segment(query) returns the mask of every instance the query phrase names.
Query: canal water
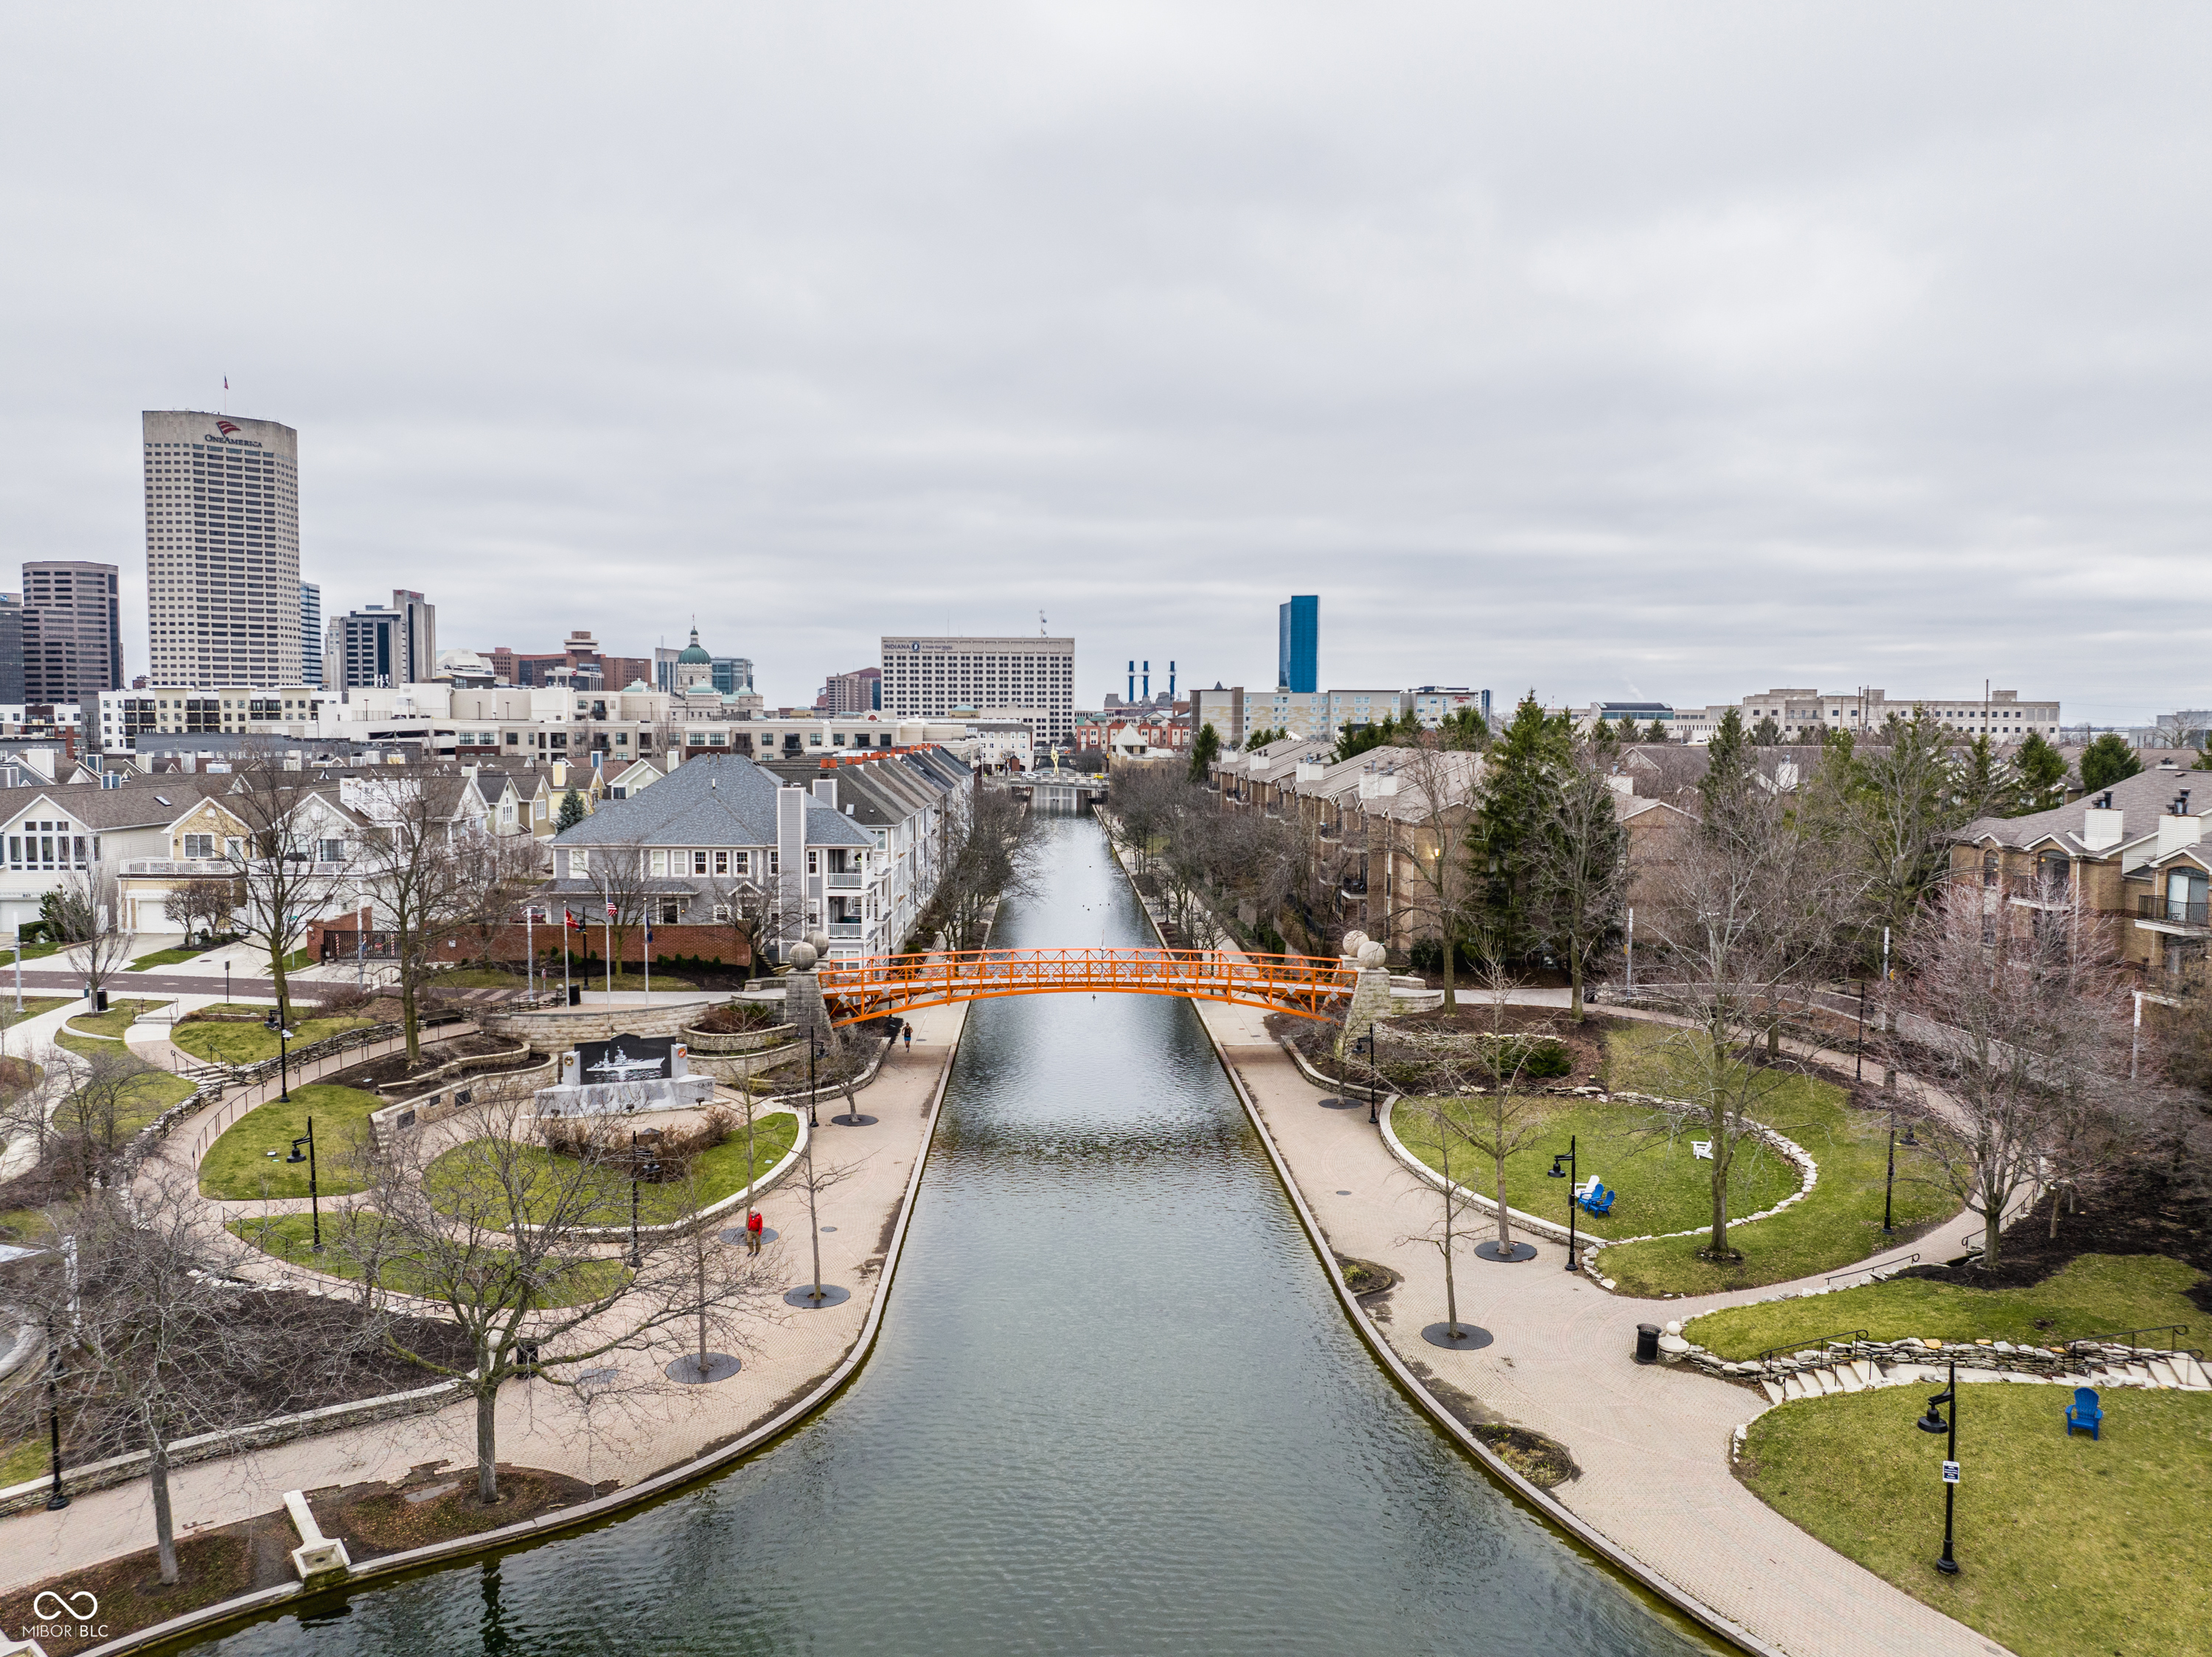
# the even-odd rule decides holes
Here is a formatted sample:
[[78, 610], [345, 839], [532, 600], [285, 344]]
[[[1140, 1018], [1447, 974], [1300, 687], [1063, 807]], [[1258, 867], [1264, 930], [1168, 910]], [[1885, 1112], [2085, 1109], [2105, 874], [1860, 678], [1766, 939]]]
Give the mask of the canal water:
[[[1191, 1008], [1173, 1000], [1105, 995], [1012, 997], [973, 1007], [878, 1347], [855, 1385], [804, 1429], [708, 1486], [604, 1529], [358, 1595], [341, 1614], [258, 1624], [208, 1648], [234, 1654], [1492, 1654], [1669, 1657], [1714, 1648], [1667, 1621], [1500, 1495], [1388, 1381], [1348, 1326]], [[1048, 819], [1041, 892], [1004, 907], [995, 942], [1014, 945], [1149, 942], [1142, 916], [1090, 819]]]

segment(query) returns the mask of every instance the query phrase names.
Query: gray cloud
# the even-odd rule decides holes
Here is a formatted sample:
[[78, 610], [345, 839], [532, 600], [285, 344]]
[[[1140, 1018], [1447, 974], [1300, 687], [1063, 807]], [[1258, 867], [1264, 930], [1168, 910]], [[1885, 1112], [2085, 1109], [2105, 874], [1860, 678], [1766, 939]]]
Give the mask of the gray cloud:
[[0, 61], [5, 360], [0, 555], [115, 558], [135, 585], [125, 653], [144, 662], [137, 411], [212, 405], [228, 371], [234, 408], [301, 429], [305, 564], [338, 606], [413, 585], [440, 603], [442, 643], [545, 648], [577, 624], [631, 651], [699, 624], [715, 649], [753, 655], [771, 698], [795, 701], [902, 629], [1073, 631], [1085, 697], [1116, 686], [1125, 657], [1179, 661], [1184, 683], [1267, 679], [1279, 598], [1323, 594], [1323, 677], [1343, 685], [1446, 680], [1574, 698], [1638, 691], [1690, 703], [1786, 682], [1965, 692], [1987, 676], [2105, 719], [2212, 702], [2197, 607], [2206, 595], [2206, 21], [2175, 9], [1162, 6], [1076, 7], [149, 10], [17, 9]]

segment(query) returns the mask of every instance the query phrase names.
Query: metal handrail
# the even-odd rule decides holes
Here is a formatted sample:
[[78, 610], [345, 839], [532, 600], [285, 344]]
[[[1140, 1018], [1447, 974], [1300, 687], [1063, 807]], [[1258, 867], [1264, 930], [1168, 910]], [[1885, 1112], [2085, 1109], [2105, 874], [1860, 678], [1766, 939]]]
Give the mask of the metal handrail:
[[1302, 955], [1244, 955], [1216, 949], [1165, 949], [1151, 947], [1060, 947], [1025, 950], [999, 949], [872, 957], [824, 964], [817, 970], [822, 995], [836, 1003], [836, 1022], [847, 1023], [904, 1008], [1019, 994], [1063, 991], [1133, 991], [1227, 1001], [1315, 1017], [1325, 1016], [1328, 1005], [1352, 991], [1357, 971], [1340, 958]]
[[1764, 1362], [1779, 1354], [1792, 1353], [1816, 1346], [1823, 1348], [1840, 1341], [1858, 1341], [1867, 1339], [1869, 1332], [1864, 1327], [1808, 1339], [1802, 1339], [1768, 1349], [1758, 1354], [1753, 1362]]
[[1887, 1262], [1884, 1265], [1873, 1267], [1863, 1266], [1828, 1276], [1826, 1281], [1832, 1285], [1839, 1279], [1885, 1270], [1900, 1270], [1908, 1265], [1919, 1263], [1922, 1256], [1916, 1252], [1900, 1259]]

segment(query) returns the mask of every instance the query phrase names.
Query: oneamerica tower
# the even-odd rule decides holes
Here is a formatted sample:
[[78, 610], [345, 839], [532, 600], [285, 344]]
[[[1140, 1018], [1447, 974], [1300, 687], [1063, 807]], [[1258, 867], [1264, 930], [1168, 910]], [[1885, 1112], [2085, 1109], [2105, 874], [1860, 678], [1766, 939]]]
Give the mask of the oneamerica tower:
[[275, 422], [188, 411], [143, 413], [149, 589], [150, 683], [191, 687], [299, 684], [301, 668], [296, 432]]

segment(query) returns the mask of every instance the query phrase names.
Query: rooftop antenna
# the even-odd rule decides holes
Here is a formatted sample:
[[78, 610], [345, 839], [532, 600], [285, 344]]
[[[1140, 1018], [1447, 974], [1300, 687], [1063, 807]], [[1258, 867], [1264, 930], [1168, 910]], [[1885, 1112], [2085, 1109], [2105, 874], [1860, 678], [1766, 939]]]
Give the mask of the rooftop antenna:
[[1047, 636], [1047, 618], [1045, 612], [1040, 609], [1039, 614], [1040, 631], [1040, 637]]

